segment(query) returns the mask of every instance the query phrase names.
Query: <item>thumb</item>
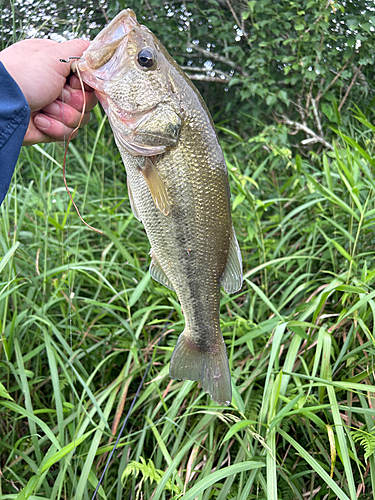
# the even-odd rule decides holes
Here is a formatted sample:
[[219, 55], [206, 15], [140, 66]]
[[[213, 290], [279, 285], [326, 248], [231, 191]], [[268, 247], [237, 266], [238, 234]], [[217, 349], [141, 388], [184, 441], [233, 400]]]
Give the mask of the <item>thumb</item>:
[[[76, 39], [56, 44], [51, 48], [53, 51], [53, 58], [55, 62], [56, 66], [55, 70], [61, 71], [61, 65], [60, 58], [68, 61], [69, 57], [81, 57], [84, 51], [89, 47], [90, 43], [89, 41], [81, 39]], [[64, 76], [67, 77], [71, 71], [71, 66], [74, 61], [74, 59], [66, 63], [62, 63], [62, 71]]]

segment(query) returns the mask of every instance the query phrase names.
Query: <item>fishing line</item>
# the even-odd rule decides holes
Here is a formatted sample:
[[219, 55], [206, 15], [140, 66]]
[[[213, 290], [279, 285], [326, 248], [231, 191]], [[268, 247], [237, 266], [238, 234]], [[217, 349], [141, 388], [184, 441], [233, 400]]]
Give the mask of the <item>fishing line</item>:
[[[117, 438], [112, 450], [109, 455], [91, 500], [95, 500], [95, 499], [111, 460], [116, 450], [132, 411], [137, 400], [151, 366], [153, 360], [153, 356], [151, 356], [150, 360], [128, 411], [124, 421], [121, 427]], [[103, 235], [103, 232], [93, 227], [84, 221], [72, 197], [68, 187], [65, 174], [66, 172], [66, 160], [69, 144], [74, 133], [79, 129], [82, 122], [86, 106], [86, 98], [83, 83], [78, 66], [76, 64], [75, 70], [80, 81], [83, 97], [83, 107], [81, 116], [77, 127], [71, 133], [65, 147], [65, 128], [64, 131], [64, 144], [63, 173], [63, 177], [66, 190], [75, 209], [82, 222], [91, 229]], [[68, 278], [69, 300], [69, 319], [70, 343], [71, 351], [73, 342], [72, 335], [72, 297], [70, 275], [70, 266], [69, 243], [69, 239], [67, 245], [68, 251]], [[69, 63], [71, 60], [82, 59], [78, 56], [72, 56], [67, 59], [60, 59], [60, 63]], [[156, 350], [159, 346], [167, 327], [168, 317], [166, 324], [162, 332], [159, 340], [156, 346]], [[64, 105], [63, 108], [63, 122], [65, 125], [64, 116]], [[73, 394], [73, 408], [74, 406], [74, 392]], [[73, 376], [73, 366], [72, 368], [72, 378]], [[74, 430], [74, 440], [75, 438], [75, 428]], [[63, 73], [62, 75], [62, 83], [63, 81]], [[67, 233], [69, 228], [67, 225]]]
[[[107, 460], [105, 466], [91, 500], [95, 500], [97, 494], [106, 472], [109, 466], [111, 460], [118, 445], [131, 413], [134, 406], [136, 402], [150, 368], [153, 360], [153, 356], [151, 356], [142, 379], [139, 385], [136, 393], [122, 425], [112, 451], [111, 451]], [[159, 346], [167, 327], [166, 325], [162, 332], [159, 340], [156, 346], [156, 350]]]
[[[102, 231], [96, 229], [84, 221], [72, 197], [66, 181], [66, 160], [69, 144], [74, 133], [79, 129], [83, 119], [86, 107], [86, 95], [79, 69], [76, 65], [76, 69], [81, 87], [83, 99], [83, 106], [78, 125], [71, 133], [67, 141], [66, 142], [65, 122], [64, 91], [63, 93], [64, 83], [64, 79], [62, 67], [62, 63], [70, 63], [71, 60], [81, 59], [81, 56], [72, 56], [67, 59], [60, 59], [61, 65], [61, 89], [62, 87], [61, 98], [62, 103], [63, 133], [64, 154], [63, 161], [63, 177], [66, 190], [72, 203], [76, 210], [78, 215], [83, 223], [91, 229], [103, 235]], [[70, 351], [73, 352], [72, 321], [72, 289], [70, 267], [69, 227], [67, 222], [67, 252], [68, 274], [68, 305], [69, 327]], [[73, 444], [75, 450], [75, 435], [76, 431], [74, 419], [73, 424]], [[75, 406], [75, 400], [74, 391], [72, 391], [72, 401], [73, 409]], [[75, 461], [75, 472], [74, 476], [76, 479], [78, 466], [77, 461]], [[71, 366], [72, 373], [71, 374], [73, 384], [74, 372], [73, 366]]]
[[[71, 285], [70, 262], [69, 232], [69, 221], [67, 213], [66, 238], [67, 253], [68, 275], [68, 306], [69, 328], [69, 340], [71, 352], [73, 351], [72, 324], [72, 296]], [[66, 147], [65, 119], [64, 98], [64, 94], [63, 90], [64, 86], [64, 79], [62, 67], [62, 63], [61, 66], [61, 84], [62, 90], [61, 94], [62, 104], [63, 132], [63, 142], [64, 152]], [[75, 436], [76, 432], [75, 419], [73, 421], [73, 442], [74, 450], [76, 449], [75, 442]], [[71, 394], [72, 400], [73, 410], [75, 407], [75, 395], [73, 389]], [[74, 374], [73, 366], [71, 366], [71, 375], [72, 382], [73, 384]], [[75, 470], [74, 477], [77, 478], [77, 462], [75, 459]], [[69, 203], [67, 207], [67, 211], [68, 213]], [[60, 60], [61, 63], [64, 61]], [[65, 159], [66, 153], [64, 157]]]
[[[95, 228], [87, 223], [82, 217], [72, 197], [66, 181], [66, 158], [69, 144], [71, 140], [74, 133], [79, 129], [83, 119], [86, 107], [86, 96], [83, 83], [78, 65], [75, 66], [75, 67], [80, 83], [82, 91], [83, 97], [83, 107], [80, 119], [78, 124], [76, 128], [72, 132], [69, 137], [67, 143], [65, 150], [63, 161], [63, 176], [65, 187], [67, 191], [71, 201], [79, 217], [84, 224], [92, 230], [99, 233], [99, 234], [103, 234], [103, 232]], [[76, 56], [72, 56], [67, 59], [68, 60], [60, 59], [60, 63], [69, 63], [73, 59], [81, 59], [81, 57]]]

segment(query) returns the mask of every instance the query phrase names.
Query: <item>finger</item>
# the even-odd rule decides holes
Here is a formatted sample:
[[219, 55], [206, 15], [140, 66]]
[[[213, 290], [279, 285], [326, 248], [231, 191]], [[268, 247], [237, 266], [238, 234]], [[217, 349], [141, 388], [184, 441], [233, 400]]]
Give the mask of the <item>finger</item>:
[[[39, 143], [48, 143], [55, 142], [58, 140], [43, 132], [37, 128], [34, 122], [34, 118], [36, 117], [36, 113], [32, 113], [29, 123], [29, 125], [23, 141], [23, 146], [28, 146]], [[78, 133], [78, 130], [73, 134], [72, 138], [76, 137]], [[65, 141], [63, 137], [60, 142]]]
[[[23, 146], [30, 146], [35, 144], [48, 143], [57, 142], [64, 146], [70, 135], [69, 133], [66, 138], [58, 139], [47, 135], [42, 132], [34, 125], [29, 130], [25, 137], [23, 142]], [[77, 137], [79, 132], [78, 130], [72, 135], [71, 140]]]
[[[42, 113], [38, 113], [33, 120], [35, 127], [42, 133], [50, 138], [54, 141], [62, 141], [67, 140], [72, 133], [75, 127], [70, 127], [66, 125], [57, 119]], [[89, 121], [89, 116], [87, 114], [82, 121]], [[76, 138], [78, 131], [72, 136]]]
[[[74, 128], [78, 126], [81, 120], [82, 112], [73, 107], [58, 100], [57, 100], [52, 103], [46, 106], [42, 109], [43, 113], [47, 116], [57, 120], [69, 127]], [[82, 121], [82, 126], [88, 123], [90, 115], [89, 111], [85, 112]]]
[[23, 146], [29, 146], [34, 144], [43, 143], [49, 143], [53, 141], [53, 139], [44, 133], [36, 127], [32, 119], [31, 117], [29, 125], [23, 141]]
[[[65, 85], [58, 99], [63, 102], [68, 104], [72, 107], [79, 111], [82, 111], [84, 103], [83, 94], [81, 89], [72, 89], [69, 85]], [[85, 94], [86, 105], [85, 110], [90, 111], [94, 108], [98, 101], [93, 91], [86, 91]]]
[[[68, 82], [69, 86], [74, 89], [77, 89], [81, 90], [81, 83], [79, 79], [75, 74], [71, 74]], [[94, 89], [85, 83], [83, 82], [84, 89], [87, 91], [94, 91]]]

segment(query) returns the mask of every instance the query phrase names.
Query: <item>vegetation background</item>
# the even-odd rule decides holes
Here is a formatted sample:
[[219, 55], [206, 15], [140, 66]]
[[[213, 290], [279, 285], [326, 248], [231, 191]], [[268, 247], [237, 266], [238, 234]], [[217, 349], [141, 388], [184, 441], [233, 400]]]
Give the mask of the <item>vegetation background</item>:
[[100, 488], [98, 499], [268, 499], [375, 499], [374, 367], [375, 327], [374, 247], [375, 201], [374, 101], [375, 9], [372, 1], [273, 0], [117, 1], [1, 1], [1, 48], [29, 36], [45, 36], [58, 40], [79, 36], [94, 37], [113, 16], [127, 6], [157, 35], [198, 86], [211, 111], [227, 161], [232, 194], [233, 218], [243, 257], [245, 281], [241, 292], [232, 296], [222, 292], [221, 323], [230, 358], [234, 395], [231, 407], [219, 407], [193, 382], [171, 381], [167, 372], [172, 351], [185, 322], [175, 295], [149, 278], [149, 244], [143, 229], [131, 212], [123, 167], [103, 110], [95, 108], [91, 123], [70, 146], [67, 164], [69, 186], [86, 220], [106, 233], [102, 237], [81, 225], [64, 190], [61, 169], [63, 146], [54, 144], [23, 148], [8, 197], [1, 207], [0, 232], [0, 500], [91, 499], [120, 426], [132, 402], [150, 359], [151, 369]]

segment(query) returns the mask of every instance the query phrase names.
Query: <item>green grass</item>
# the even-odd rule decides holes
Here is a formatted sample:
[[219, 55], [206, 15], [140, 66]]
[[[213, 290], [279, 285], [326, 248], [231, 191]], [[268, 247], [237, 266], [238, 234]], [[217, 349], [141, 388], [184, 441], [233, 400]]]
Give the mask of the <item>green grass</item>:
[[0, 231], [0, 320], [2, 340], [0, 349], [0, 499], [91, 499], [119, 428], [131, 404], [148, 362], [152, 359], [150, 372], [98, 494], [100, 499], [268, 499], [336, 499], [375, 498], [374, 426], [375, 384], [373, 369], [375, 314], [374, 262], [375, 186], [374, 128], [359, 111], [351, 133], [338, 131], [334, 152], [302, 159], [277, 140], [277, 130], [245, 142], [233, 136], [224, 136], [223, 147], [226, 155], [232, 192], [233, 218], [243, 256], [245, 281], [241, 292], [234, 295], [222, 293], [221, 324], [230, 360], [234, 394], [232, 407], [217, 407], [195, 382], [170, 381], [168, 367], [174, 345], [185, 324], [176, 295], [149, 278], [149, 244], [141, 225], [132, 215], [126, 189], [126, 177], [108, 125], [98, 109], [94, 121], [71, 146], [67, 163], [68, 183], [85, 220], [106, 233], [102, 236], [85, 228], [78, 219], [64, 190], [60, 165], [63, 150], [57, 144], [23, 149], [9, 196], [1, 208]]

